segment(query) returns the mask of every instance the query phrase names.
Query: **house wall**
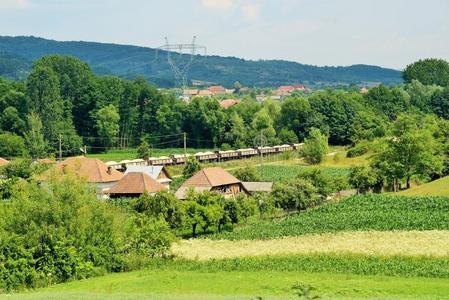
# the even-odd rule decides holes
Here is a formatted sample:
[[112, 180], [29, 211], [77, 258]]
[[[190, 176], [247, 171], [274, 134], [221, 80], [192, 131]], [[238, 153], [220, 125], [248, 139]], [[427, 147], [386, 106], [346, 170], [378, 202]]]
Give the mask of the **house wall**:
[[236, 195], [242, 192], [241, 185], [239, 184], [234, 184], [230, 185], [226, 185], [218, 187], [214, 187], [211, 191], [217, 192], [226, 196], [231, 196]]

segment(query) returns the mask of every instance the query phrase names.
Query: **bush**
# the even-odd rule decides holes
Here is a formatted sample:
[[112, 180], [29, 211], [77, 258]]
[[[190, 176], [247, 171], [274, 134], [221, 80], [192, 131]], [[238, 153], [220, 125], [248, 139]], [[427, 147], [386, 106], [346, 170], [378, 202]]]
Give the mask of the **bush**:
[[301, 149], [301, 153], [307, 163], [312, 164], [317, 164], [321, 163], [324, 159], [328, 151], [328, 141], [327, 137], [322, 134], [319, 129], [312, 128], [308, 138], [306, 138], [303, 146]]
[[298, 179], [291, 180], [284, 183], [280, 183], [276, 184], [273, 190], [272, 195], [274, 199], [276, 206], [285, 210], [286, 211], [299, 211], [304, 210], [312, 206], [317, 203], [319, 197], [317, 193], [319, 191], [308, 181], [300, 178], [296, 178]]
[[260, 181], [260, 177], [257, 172], [256, 168], [252, 165], [247, 165], [243, 168], [238, 169], [234, 172], [234, 176], [240, 180], [244, 182], [256, 182]]
[[364, 141], [360, 142], [350, 149], [348, 151], [346, 156], [349, 158], [358, 157], [368, 153], [370, 150], [370, 143], [366, 142], [367, 141]]
[[49, 174], [48, 181], [42, 186], [32, 181], [18, 180], [11, 189], [11, 195], [0, 211], [0, 290], [6, 291], [38, 287], [88, 277], [107, 272], [115, 272], [131, 269], [126, 264], [129, 258], [141, 254], [148, 258], [166, 255], [174, 238], [166, 221], [147, 217], [143, 219], [130, 217], [112, 204], [100, 201], [96, 198], [95, 191], [79, 178], [68, 174], [61, 178]]
[[188, 158], [186, 165], [183, 170], [183, 175], [184, 179], [187, 179], [191, 177], [199, 171], [201, 170], [201, 166], [197, 159], [194, 157], [192, 156]]
[[5, 134], [0, 134], [0, 152], [3, 158], [4, 157], [16, 157], [24, 155], [26, 152], [25, 143], [23, 138], [17, 135], [9, 133], [3, 133]]

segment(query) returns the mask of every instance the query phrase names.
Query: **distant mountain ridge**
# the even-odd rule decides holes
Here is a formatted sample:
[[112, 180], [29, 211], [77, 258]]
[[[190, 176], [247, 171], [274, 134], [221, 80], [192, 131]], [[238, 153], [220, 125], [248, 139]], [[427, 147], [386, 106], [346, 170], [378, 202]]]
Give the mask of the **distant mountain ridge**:
[[[0, 36], [0, 76], [4, 75], [1, 68], [2, 63], [13, 57], [16, 60], [14, 64], [20, 65], [20, 70], [14, 71], [8, 63], [8, 76], [16, 79], [23, 79], [25, 69], [31, 67], [31, 62], [43, 56], [55, 54], [75, 56], [88, 63], [97, 75], [115, 75], [130, 79], [142, 75], [149, 80], [160, 86], [168, 87], [174, 84], [172, 72], [165, 58], [166, 53], [161, 52], [157, 56], [157, 50], [152, 48], [104, 43], [76, 41], [63, 42], [35, 37], [28, 37], [22, 36], [16, 37]], [[231, 87], [235, 81], [240, 81], [244, 86], [267, 87], [276, 87], [282, 85], [301, 83], [326, 86], [342, 84], [366, 84], [373, 83], [396, 84], [402, 83], [401, 72], [396, 70], [366, 65], [355, 65], [347, 67], [321, 67], [280, 60], [263, 60], [255, 61], [242, 59], [234, 57], [206, 56], [197, 56], [189, 74], [190, 79], [211, 82]]]

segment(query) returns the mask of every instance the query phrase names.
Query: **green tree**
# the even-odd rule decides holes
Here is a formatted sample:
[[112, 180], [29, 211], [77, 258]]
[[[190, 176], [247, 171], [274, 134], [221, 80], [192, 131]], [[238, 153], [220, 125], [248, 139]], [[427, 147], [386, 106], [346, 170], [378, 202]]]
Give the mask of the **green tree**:
[[432, 175], [441, 173], [443, 166], [443, 157], [441, 154], [441, 144], [435, 138], [432, 131], [422, 125], [423, 121], [416, 116], [402, 115], [392, 124], [391, 135], [385, 142], [383, 149], [378, 153], [374, 157], [372, 165], [385, 179], [393, 185], [395, 190], [400, 180], [404, 180], [407, 188], [410, 188], [412, 178], [428, 179]]
[[228, 123], [229, 123], [229, 129], [225, 134], [225, 140], [236, 148], [241, 148], [245, 147], [246, 143], [247, 130], [245, 126], [243, 118], [238, 114], [235, 111], [231, 116]]
[[442, 90], [437, 90], [432, 96], [430, 100], [430, 107], [433, 112], [438, 116], [447, 119], [449, 119], [449, 87], [446, 88]]
[[297, 135], [291, 130], [287, 128], [283, 128], [279, 131], [278, 136], [278, 137], [282, 144], [283, 143], [287, 143], [289, 144], [294, 143], [299, 143]]
[[169, 224], [170, 228], [175, 229], [180, 228], [183, 224], [183, 218], [181, 202], [177, 199], [173, 193], [165, 192], [161, 192], [154, 195], [145, 194], [135, 201], [133, 205], [136, 211], [158, 219], [163, 219]]
[[23, 138], [14, 134], [10, 133], [3, 133], [5, 134], [0, 134], [0, 152], [3, 157], [15, 157], [24, 155], [26, 152], [25, 144]]
[[365, 95], [365, 99], [368, 105], [373, 108], [375, 112], [384, 115], [390, 119], [388, 120], [393, 120], [400, 114], [408, 110], [410, 105], [410, 96], [402, 88], [398, 87], [390, 88], [383, 85], [378, 85], [380, 86], [370, 89], [369, 92]]
[[303, 146], [301, 149], [301, 153], [307, 163], [312, 164], [318, 164], [322, 162], [325, 158], [328, 152], [328, 146], [327, 137], [321, 133], [319, 129], [312, 128], [310, 132], [309, 136], [305, 141]]
[[359, 193], [366, 193], [378, 183], [378, 179], [376, 174], [374, 170], [369, 166], [353, 166], [350, 171], [349, 178], [349, 184], [353, 187], [357, 189]]
[[18, 111], [15, 107], [10, 106], [5, 109], [0, 117], [0, 129], [4, 131], [6, 131], [20, 135], [21, 134], [22, 134], [25, 128], [25, 123], [21, 118]]
[[32, 113], [27, 117], [28, 125], [28, 130], [24, 133], [25, 143], [28, 150], [32, 158], [42, 158], [46, 156], [48, 146], [47, 142], [44, 138], [43, 131], [43, 126], [41, 121], [39, 117], [36, 113]]
[[445, 87], [449, 85], [449, 63], [444, 60], [431, 58], [433, 59], [424, 59], [407, 66], [403, 73], [403, 78], [407, 83], [411, 83], [413, 79], [419, 81], [425, 85], [437, 85]]
[[299, 141], [303, 141], [307, 135], [307, 134], [311, 127], [322, 128], [323, 126], [323, 117], [318, 113], [312, 109], [308, 100], [302, 97], [290, 97], [285, 100], [283, 104], [281, 109], [281, 113], [279, 121], [280, 128], [286, 128], [294, 132], [298, 136]]
[[120, 117], [115, 106], [111, 104], [111, 105], [106, 106], [96, 112], [95, 116], [96, 122], [96, 126], [99, 136], [103, 139], [105, 147], [110, 147], [113, 143], [115, 138], [117, 138], [119, 131], [119, 123]]
[[312, 206], [317, 202], [319, 198], [317, 193], [317, 189], [314, 187], [310, 181], [299, 178], [295, 178], [286, 182], [282, 182], [276, 183], [273, 189], [272, 196], [275, 202], [276, 206], [290, 212], [293, 211], [299, 211], [304, 210]]
[[278, 139], [276, 137], [276, 132], [274, 128], [274, 123], [272, 119], [266, 110], [263, 109], [257, 113], [254, 118], [252, 122], [252, 136], [257, 137], [261, 135], [266, 139], [266, 141], [269, 145], [273, 145], [278, 143]]
[[197, 159], [195, 157], [191, 156], [188, 159], [186, 164], [183, 170], [183, 175], [184, 179], [187, 179], [191, 177], [199, 171], [201, 170], [201, 166]]
[[137, 150], [138, 154], [138, 158], [146, 160], [150, 157], [150, 148], [149, 144], [145, 141], [142, 141], [138, 149]]

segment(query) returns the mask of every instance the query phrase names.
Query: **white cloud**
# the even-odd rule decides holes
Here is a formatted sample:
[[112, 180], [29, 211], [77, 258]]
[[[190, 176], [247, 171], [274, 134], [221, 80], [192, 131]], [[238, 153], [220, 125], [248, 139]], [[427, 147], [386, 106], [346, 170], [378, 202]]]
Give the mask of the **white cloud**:
[[244, 4], [243, 6], [242, 4], [241, 10], [246, 20], [250, 21], [254, 21], [258, 19], [260, 14], [260, 6], [256, 4]]
[[27, 0], [0, 0], [0, 10], [20, 9], [22, 9], [27, 8], [29, 3], [28, 2]]
[[234, 5], [234, 0], [201, 0], [201, 3], [205, 8], [215, 10], [227, 10], [231, 9]]

